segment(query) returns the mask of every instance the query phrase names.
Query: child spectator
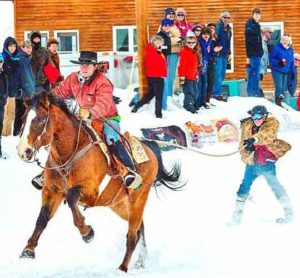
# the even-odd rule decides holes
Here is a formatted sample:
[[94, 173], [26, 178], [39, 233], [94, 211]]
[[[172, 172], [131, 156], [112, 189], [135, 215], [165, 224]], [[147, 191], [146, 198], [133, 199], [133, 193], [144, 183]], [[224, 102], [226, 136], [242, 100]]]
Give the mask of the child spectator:
[[136, 113], [140, 107], [147, 103], [151, 101], [151, 99], [155, 97], [155, 113], [157, 118], [162, 118], [162, 96], [164, 88], [164, 79], [167, 75], [167, 67], [166, 60], [162, 52], [162, 48], [164, 41], [161, 36], [156, 35], [151, 38], [150, 43], [146, 45], [145, 52], [145, 59], [146, 75], [148, 82], [148, 94], [146, 95], [140, 100], [135, 104], [131, 112]]
[[191, 30], [187, 34], [185, 47], [184, 45], [179, 55], [180, 57], [180, 63], [178, 69], [179, 80], [179, 84], [183, 86], [184, 98], [184, 108], [188, 111], [192, 113], [197, 113], [195, 105], [195, 102], [197, 94], [197, 85], [199, 62], [199, 56], [198, 52], [199, 46], [197, 39], [195, 35]]

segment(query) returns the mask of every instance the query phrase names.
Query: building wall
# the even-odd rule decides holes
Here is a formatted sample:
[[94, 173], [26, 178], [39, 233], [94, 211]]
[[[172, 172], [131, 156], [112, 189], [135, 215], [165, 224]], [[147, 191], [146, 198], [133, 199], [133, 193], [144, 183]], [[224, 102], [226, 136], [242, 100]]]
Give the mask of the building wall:
[[[112, 26], [119, 25], [135, 25], [135, 0], [112, 0], [108, 1], [90, 0], [83, 1], [81, 0], [49, 0], [45, 1], [33, 0], [15, 0], [16, 18], [16, 36], [19, 41], [23, 39], [23, 32], [34, 29], [49, 30], [52, 38], [54, 30], [69, 29], [79, 29], [80, 33], [80, 50], [90, 50], [105, 51], [112, 50]], [[259, 1], [213, 0], [208, 1], [192, 0], [187, 0], [183, 1], [179, 0], [147, 0], [147, 16], [149, 28], [149, 36], [153, 35], [156, 31], [163, 14], [164, 9], [171, 6], [175, 8], [183, 5], [187, 12], [188, 16], [188, 21], [192, 23], [197, 22], [203, 24], [217, 21], [221, 10], [227, 8], [230, 12], [234, 30], [234, 73], [227, 74], [227, 79], [236, 79], [245, 78], [245, 66], [246, 56], [245, 52], [244, 29], [245, 22], [251, 15], [251, 10], [255, 7], [261, 8], [262, 12], [262, 21], [280, 21], [284, 22], [284, 31], [291, 33], [293, 37], [293, 44], [295, 52], [300, 52], [300, 29], [299, 18], [300, 0], [279, 1], [277, 0]], [[273, 84], [269, 73], [263, 84], [266, 89], [273, 89]]]
[[0, 51], [2, 51], [3, 44], [6, 37], [10, 36], [14, 36], [14, 19], [13, 21], [14, 15], [14, 7], [12, 2], [10, 1], [0, 1], [0, 17], [1, 21], [0, 26]]

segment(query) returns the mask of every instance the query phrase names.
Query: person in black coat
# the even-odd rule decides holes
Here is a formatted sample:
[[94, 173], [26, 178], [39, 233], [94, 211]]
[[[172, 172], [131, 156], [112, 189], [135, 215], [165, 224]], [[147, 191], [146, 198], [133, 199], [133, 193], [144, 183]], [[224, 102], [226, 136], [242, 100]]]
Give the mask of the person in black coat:
[[3, 57], [0, 53], [0, 159], [2, 156], [1, 137], [2, 132], [3, 128], [4, 112], [4, 107], [5, 107], [8, 95], [8, 79], [6, 74], [3, 69], [4, 61]]
[[252, 12], [252, 18], [247, 20], [245, 28], [245, 35], [247, 58], [250, 60], [246, 62], [249, 66], [247, 72], [248, 76], [247, 91], [248, 95], [257, 97], [260, 96], [259, 84], [260, 78], [260, 70], [261, 58], [263, 55], [262, 39], [261, 32], [261, 28], [259, 22], [261, 17], [261, 13], [260, 9], [256, 8]]

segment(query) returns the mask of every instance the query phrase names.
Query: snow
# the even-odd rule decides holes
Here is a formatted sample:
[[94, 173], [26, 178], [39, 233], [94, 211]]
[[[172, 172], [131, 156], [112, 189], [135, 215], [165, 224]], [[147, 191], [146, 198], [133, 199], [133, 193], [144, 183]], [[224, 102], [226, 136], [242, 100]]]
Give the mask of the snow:
[[[175, 278], [184, 276], [191, 278], [290, 277], [300, 277], [299, 262], [300, 245], [299, 236], [300, 189], [298, 183], [298, 155], [300, 151], [300, 116], [298, 112], [285, 110], [264, 99], [232, 97], [227, 103], [215, 101], [216, 107], [209, 110], [201, 110], [199, 114], [193, 115], [179, 108], [174, 104], [170, 106], [170, 111], [164, 111], [162, 120], [154, 117], [154, 103], [146, 105], [135, 114], [130, 113], [128, 104], [132, 94], [124, 90], [117, 90], [116, 94], [124, 100], [118, 105], [122, 120], [122, 131], [128, 130], [135, 135], [141, 135], [140, 128], [164, 126], [174, 124], [182, 127], [186, 121], [206, 121], [217, 118], [227, 117], [238, 126], [241, 119], [247, 116], [247, 111], [257, 104], [263, 104], [282, 123], [278, 137], [292, 143], [292, 150], [277, 162], [277, 175], [290, 196], [295, 212], [295, 221], [291, 224], [279, 225], [274, 222], [276, 218], [282, 216], [282, 209], [264, 179], [259, 177], [252, 186], [251, 194], [253, 199], [247, 203], [242, 225], [229, 228], [227, 224], [231, 219], [236, 193], [243, 176], [245, 165], [241, 162], [239, 154], [220, 158], [205, 156], [189, 151], [180, 150], [164, 152], [163, 157], [165, 164], [170, 167], [173, 161], [180, 161], [182, 165], [182, 180], [189, 181], [182, 191], [174, 192], [160, 187], [157, 193], [153, 189], [150, 193], [144, 216], [146, 238], [149, 254], [146, 268], [137, 270], [133, 267], [138, 251], [132, 259], [128, 274], [116, 270], [124, 257], [127, 228], [127, 224], [106, 207], [91, 208], [83, 212], [87, 224], [91, 224], [95, 232], [95, 239], [89, 245], [83, 242], [77, 229], [73, 224], [71, 212], [67, 205], [62, 205], [40, 238], [35, 260], [18, 258], [33, 230], [40, 209], [41, 195], [30, 183], [32, 178], [42, 170], [34, 164], [27, 164], [19, 159], [16, 152], [17, 137], [3, 137], [3, 151], [9, 155], [9, 160], [0, 160], [1, 177], [0, 244], [1, 248], [0, 261], [0, 277], [61, 278], [74, 277], [78, 278], [103, 277]], [[203, 151], [211, 153], [228, 153], [237, 149], [237, 143], [206, 146]], [[40, 155], [45, 160], [46, 156], [45, 152]]]

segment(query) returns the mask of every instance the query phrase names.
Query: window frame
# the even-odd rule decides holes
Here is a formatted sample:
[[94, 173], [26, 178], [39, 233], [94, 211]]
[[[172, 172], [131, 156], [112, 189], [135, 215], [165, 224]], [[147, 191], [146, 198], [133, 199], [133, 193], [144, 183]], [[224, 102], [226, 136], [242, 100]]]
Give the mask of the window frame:
[[[115, 52], [118, 54], [126, 54], [124, 55], [131, 53], [137, 53], [137, 50], [135, 52], [134, 49], [136, 46], [136, 49], [138, 45], [137, 44], [135, 45], [134, 42], [134, 31], [135, 29], [137, 33], [137, 26], [135, 25], [126, 25], [122, 26], [113, 26], [113, 52]], [[121, 30], [119, 29], [127, 29], [128, 31], [128, 45], [129, 51], [118, 51], [117, 48], [117, 30]]]
[[[50, 36], [50, 32], [45, 30], [37, 30], [42, 34], [47, 34], [47, 37], [46, 44], [41, 46], [43, 46], [43, 47], [47, 48], [47, 41], [48, 41]], [[24, 40], [30, 40], [29, 35], [32, 31], [24, 31]]]
[[59, 41], [58, 37], [58, 33], [68, 33], [73, 32], [77, 34], [77, 41], [76, 39], [77, 46], [77, 50], [73, 51], [57, 51], [61, 54], [65, 54], [78, 53], [80, 52], [80, 46], [79, 42], [80, 44], [79, 35], [79, 30], [77, 29], [72, 29], [68, 30], [64, 29], [65, 30], [55, 30], [54, 33], [54, 38]]

